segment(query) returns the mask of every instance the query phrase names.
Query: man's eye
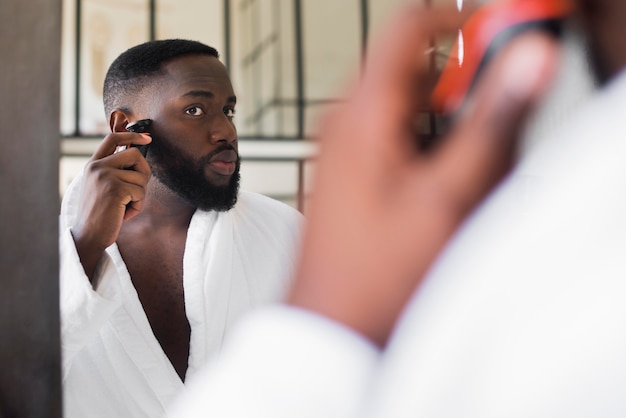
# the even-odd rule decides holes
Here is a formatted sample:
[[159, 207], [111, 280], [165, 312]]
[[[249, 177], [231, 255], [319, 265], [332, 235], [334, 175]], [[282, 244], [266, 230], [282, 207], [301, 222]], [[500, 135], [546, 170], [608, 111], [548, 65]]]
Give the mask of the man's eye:
[[197, 106], [193, 106], [185, 110], [186, 115], [187, 114], [196, 116], [203, 115], [204, 113], [203, 109]]
[[229, 118], [231, 119], [234, 118], [235, 114], [235, 109], [229, 108], [224, 110], [224, 114]]

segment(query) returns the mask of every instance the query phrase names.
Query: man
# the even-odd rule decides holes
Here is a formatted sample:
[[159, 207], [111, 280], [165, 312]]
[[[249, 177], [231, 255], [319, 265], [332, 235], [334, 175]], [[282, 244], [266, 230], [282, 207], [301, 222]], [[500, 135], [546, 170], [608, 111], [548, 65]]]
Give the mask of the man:
[[[238, 190], [240, 164], [234, 120], [236, 98], [227, 72], [215, 49], [194, 41], [168, 40], [145, 43], [125, 51], [111, 65], [104, 83], [104, 105], [112, 133], [106, 136], [81, 174], [68, 189], [62, 205], [61, 224], [61, 290], [64, 410], [67, 417], [159, 417], [185, 382], [211, 355], [217, 354], [230, 324], [245, 311], [283, 296], [293, 263], [301, 215], [293, 208], [260, 195]], [[150, 120], [147, 134], [126, 132], [126, 126], [139, 120]], [[148, 145], [145, 159], [137, 148], [129, 145]]]
[[622, 121], [626, 97], [625, 1], [619, 0], [579, 0], [578, 13], [602, 87], [555, 132], [550, 142], [539, 143], [476, 211], [472, 211], [505, 171], [523, 117], [545, 87], [555, 61], [555, 42], [541, 34], [529, 33], [516, 40], [493, 62], [455, 128], [435, 152], [425, 156], [414, 151], [412, 123], [425, 64], [415, 51], [425, 50], [431, 35], [456, 28], [454, 15], [408, 7], [372, 47], [366, 72], [344, 109], [333, 114], [320, 131], [322, 139], [314, 203], [310, 209], [301, 260], [288, 304], [251, 315], [234, 331], [220, 358], [192, 385], [171, 416], [374, 417], [618, 417], [626, 415], [626, 339], [622, 330], [626, 327], [626, 264], [623, 259], [626, 246], [626, 146]]

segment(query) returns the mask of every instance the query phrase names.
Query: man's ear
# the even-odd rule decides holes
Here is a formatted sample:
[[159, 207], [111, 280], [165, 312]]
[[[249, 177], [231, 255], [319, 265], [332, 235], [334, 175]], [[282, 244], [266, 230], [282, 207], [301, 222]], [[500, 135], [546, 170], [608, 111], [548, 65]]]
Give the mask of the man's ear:
[[126, 132], [126, 127], [131, 120], [131, 115], [124, 111], [119, 109], [115, 109], [110, 115], [109, 124], [111, 132]]

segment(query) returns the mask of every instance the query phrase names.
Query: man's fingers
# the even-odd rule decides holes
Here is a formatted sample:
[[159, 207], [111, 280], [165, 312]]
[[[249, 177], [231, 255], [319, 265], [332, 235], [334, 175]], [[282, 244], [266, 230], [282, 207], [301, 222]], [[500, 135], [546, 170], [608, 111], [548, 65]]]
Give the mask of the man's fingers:
[[110, 199], [110, 204], [124, 211], [123, 219], [126, 220], [139, 213], [141, 210], [146, 193], [147, 179], [144, 174], [130, 170], [115, 170], [115, 180], [107, 182], [107, 186], [106, 193]]
[[554, 40], [547, 36], [539, 33], [529, 33], [516, 40], [495, 60], [479, 82], [468, 106], [435, 158], [431, 161], [432, 167], [437, 173], [437, 178], [441, 179], [444, 192], [454, 199], [461, 211], [468, 210], [476, 204], [509, 168], [513, 158], [521, 128], [530, 111], [546, 88], [551, 78], [556, 62], [557, 49]]
[[451, 8], [428, 9], [423, 7], [411, 6], [401, 11], [367, 52], [367, 60], [361, 85], [357, 90], [353, 100], [363, 121], [376, 121], [376, 128], [379, 134], [368, 136], [373, 140], [377, 140], [381, 146], [397, 147], [388, 143], [390, 138], [403, 137], [397, 133], [399, 126], [412, 129], [419, 103], [423, 102], [423, 95], [428, 89], [423, 82], [429, 70], [430, 57], [427, 52], [433, 38], [441, 34], [456, 33], [466, 16]]
[[[88, 169], [93, 180], [89, 183], [89, 187], [104, 189], [103, 197], [109, 198], [113, 195], [121, 196], [122, 195], [132, 195], [125, 190], [138, 188], [144, 194], [149, 178], [149, 173], [132, 170], [120, 170], [115, 168], [99, 165], [103, 164], [99, 161], [91, 164]], [[133, 194], [137, 194], [135, 191]]]
[[[89, 187], [98, 189], [102, 189], [101, 204], [106, 201], [115, 206], [120, 205], [124, 206], [136, 201], [142, 201], [145, 195], [148, 181], [150, 176], [150, 169], [146, 172], [135, 170], [125, 170], [112, 167], [107, 165], [106, 161], [99, 160], [91, 163], [88, 167], [92, 181]], [[143, 160], [143, 164], [147, 167], [147, 163]]]
[[128, 149], [130, 150], [125, 150], [119, 153], [121, 155], [115, 155], [110, 157], [112, 160], [115, 156], [115, 167], [126, 170], [131, 170], [139, 172], [145, 175], [151, 175], [151, 170], [146, 160], [138, 149]]
[[106, 136], [100, 144], [98, 148], [92, 156], [92, 160], [97, 160], [108, 156], [114, 154], [119, 146], [124, 146], [128, 147], [132, 144], [141, 145], [149, 144], [152, 140], [150, 136], [151, 135], [131, 132], [120, 132], [116, 133], [112, 133]]
[[149, 177], [144, 173], [138, 171], [130, 170], [124, 170], [119, 172], [118, 177], [122, 183], [126, 183], [130, 185], [141, 187], [145, 190]]
[[145, 193], [145, 188], [134, 185], [128, 188], [129, 196], [129, 200], [126, 206], [123, 218], [125, 221], [133, 217], [139, 213], [142, 209], [144, 201]]
[[368, 92], [379, 95], [391, 92], [402, 95], [405, 100], [415, 96], [407, 93], [407, 85], [415, 85], [416, 73], [427, 70], [430, 62], [429, 51], [431, 41], [440, 35], [456, 33], [463, 23], [467, 16], [451, 8], [438, 8], [432, 9], [415, 6], [411, 6], [400, 12], [395, 19], [373, 46], [368, 51], [364, 82], [369, 87]]
[[109, 168], [120, 170], [136, 171], [148, 176], [151, 174], [151, 170], [147, 162], [138, 149], [130, 149], [101, 157], [98, 157], [97, 153], [93, 155], [88, 168], [93, 171]]

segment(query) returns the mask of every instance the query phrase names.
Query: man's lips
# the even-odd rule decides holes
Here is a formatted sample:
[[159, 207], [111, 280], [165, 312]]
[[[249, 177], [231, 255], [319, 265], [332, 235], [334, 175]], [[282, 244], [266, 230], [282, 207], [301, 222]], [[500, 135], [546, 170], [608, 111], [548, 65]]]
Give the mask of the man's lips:
[[212, 157], [209, 161], [209, 166], [216, 172], [221, 175], [228, 176], [232, 175], [236, 168], [236, 164], [238, 160], [238, 154], [233, 150], [225, 150], [218, 153]]

